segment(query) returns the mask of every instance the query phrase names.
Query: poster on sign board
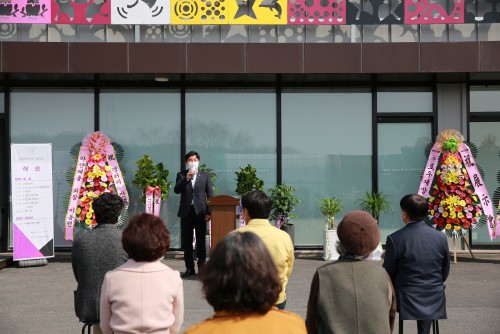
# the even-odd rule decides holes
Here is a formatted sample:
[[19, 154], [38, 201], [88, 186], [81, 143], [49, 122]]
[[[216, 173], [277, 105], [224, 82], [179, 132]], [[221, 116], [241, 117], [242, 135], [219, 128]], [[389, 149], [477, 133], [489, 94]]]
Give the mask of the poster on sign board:
[[52, 144], [11, 144], [11, 186], [13, 241], [13, 257], [16, 261], [21, 260], [36, 259], [54, 257], [54, 226], [52, 172]]

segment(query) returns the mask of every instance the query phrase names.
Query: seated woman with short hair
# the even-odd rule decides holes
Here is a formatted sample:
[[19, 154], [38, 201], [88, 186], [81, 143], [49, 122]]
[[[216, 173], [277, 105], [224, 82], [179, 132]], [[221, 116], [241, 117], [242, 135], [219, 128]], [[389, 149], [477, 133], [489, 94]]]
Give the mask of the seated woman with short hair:
[[170, 244], [169, 232], [160, 218], [149, 214], [144, 213], [132, 218], [123, 232], [122, 241], [124, 249], [130, 258], [126, 263], [105, 275], [101, 291], [100, 308], [100, 326], [105, 334], [114, 333], [164, 333], [174, 334], [179, 333], [183, 320], [184, 307], [183, 292], [183, 284], [178, 271], [173, 270], [160, 262]]
[[206, 299], [214, 309], [215, 313], [212, 317], [188, 329], [185, 333], [190, 334], [239, 333], [278, 334], [288, 333], [293, 334], [306, 334], [305, 322], [297, 315], [290, 312], [279, 310], [274, 306], [281, 290], [281, 283], [277, 269], [268, 250], [258, 236], [250, 232], [232, 233], [223, 238], [215, 248], [211, 257], [200, 274]]

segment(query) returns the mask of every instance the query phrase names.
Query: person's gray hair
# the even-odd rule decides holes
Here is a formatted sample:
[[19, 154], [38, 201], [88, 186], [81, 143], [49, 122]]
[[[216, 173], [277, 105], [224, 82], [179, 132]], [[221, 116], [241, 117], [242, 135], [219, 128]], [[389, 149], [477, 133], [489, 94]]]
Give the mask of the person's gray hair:
[[345, 248], [341, 243], [340, 241], [337, 241], [336, 246], [336, 250], [337, 252], [340, 256], [345, 255], [346, 255], [347, 252]]

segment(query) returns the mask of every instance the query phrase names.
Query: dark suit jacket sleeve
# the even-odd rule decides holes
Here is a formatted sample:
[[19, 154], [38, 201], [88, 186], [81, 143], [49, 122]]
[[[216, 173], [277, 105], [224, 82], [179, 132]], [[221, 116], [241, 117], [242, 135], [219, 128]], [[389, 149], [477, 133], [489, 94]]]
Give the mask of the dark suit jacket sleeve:
[[443, 282], [446, 281], [447, 278], [449, 274], [450, 268], [450, 257], [448, 244], [446, 236], [445, 238], [444, 246], [445, 248], [445, 255], [443, 259], [442, 272]]
[[384, 261], [383, 266], [387, 272], [393, 284], [394, 284], [395, 280], [395, 276], [397, 268], [396, 267], [396, 250], [391, 237], [389, 235], [386, 240], [386, 247]]
[[189, 181], [187, 180], [185, 174], [184, 176], [182, 172], [179, 172], [178, 174], [177, 172], [176, 183], [174, 187], [174, 192], [177, 194], [179, 194], [183, 192]]
[[[210, 176], [207, 172], [207, 179], [205, 192], [206, 192], [207, 199], [213, 197], [214, 193], [213, 189], [213, 185], [212, 185]], [[211, 210], [209, 206], [207, 205], [206, 213], [207, 215], [211, 215]]]

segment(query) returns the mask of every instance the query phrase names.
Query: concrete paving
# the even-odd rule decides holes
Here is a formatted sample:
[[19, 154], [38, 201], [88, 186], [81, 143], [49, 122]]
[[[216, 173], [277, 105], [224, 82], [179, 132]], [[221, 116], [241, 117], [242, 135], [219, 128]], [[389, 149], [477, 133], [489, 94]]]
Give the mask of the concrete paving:
[[[15, 265], [9, 266], [0, 271], [0, 334], [50, 333], [81, 333], [82, 326], [74, 314], [73, 291], [76, 287], [68, 254], [57, 254], [55, 259], [50, 259], [47, 266], [40, 267], [20, 268]], [[448, 319], [440, 321], [440, 333], [453, 333], [500, 334], [500, 254], [476, 254], [475, 262], [467, 254], [459, 254], [457, 264], [452, 264], [446, 291], [447, 297]], [[287, 310], [305, 317], [310, 284], [315, 269], [325, 263], [314, 253], [298, 256], [288, 288]], [[196, 278], [184, 280], [185, 302], [185, 320], [183, 330], [207, 318], [213, 313], [211, 308], [203, 298], [200, 283]], [[183, 261], [175, 256], [162, 261], [169, 266], [179, 271], [183, 271]], [[416, 333], [416, 325], [414, 321], [405, 321], [404, 333], [411, 334]]]

